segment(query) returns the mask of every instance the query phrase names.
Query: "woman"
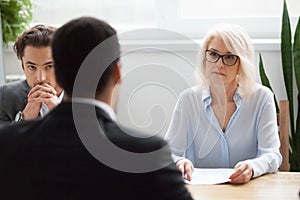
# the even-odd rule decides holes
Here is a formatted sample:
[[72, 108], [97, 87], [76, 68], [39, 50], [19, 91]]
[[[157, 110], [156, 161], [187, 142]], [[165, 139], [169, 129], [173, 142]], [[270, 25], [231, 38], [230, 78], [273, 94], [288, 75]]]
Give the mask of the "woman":
[[240, 26], [223, 24], [215, 27], [204, 39], [201, 52], [201, 70], [202, 80], [200, 84], [184, 91], [180, 96], [175, 108], [170, 126], [165, 139], [170, 143], [174, 154], [174, 158], [178, 168], [191, 180], [191, 175], [194, 167], [205, 168], [235, 168], [235, 172], [230, 177], [231, 183], [247, 183], [252, 177], [256, 177], [266, 173], [276, 172], [283, 160], [279, 151], [280, 144], [277, 127], [275, 106], [273, 94], [268, 88], [256, 83], [256, 72], [254, 64], [254, 50], [248, 35]]

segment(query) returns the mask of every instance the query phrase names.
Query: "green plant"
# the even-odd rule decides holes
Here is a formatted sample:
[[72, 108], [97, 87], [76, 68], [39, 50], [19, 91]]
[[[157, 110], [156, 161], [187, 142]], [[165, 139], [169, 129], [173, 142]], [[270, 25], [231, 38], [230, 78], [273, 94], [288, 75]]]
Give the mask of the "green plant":
[[17, 36], [27, 28], [32, 19], [32, 5], [31, 0], [0, 0], [1, 21], [3, 37], [3, 42], [6, 46], [10, 41], [15, 41]]
[[[274, 93], [271, 86], [268, 78], [265, 72], [263, 65], [263, 61], [260, 52], [259, 55], [259, 71], [262, 84], [270, 89], [272, 89], [270, 90]], [[279, 109], [277, 101], [275, 95], [274, 96], [275, 104], [277, 113], [279, 113]]]
[[[293, 98], [294, 96], [294, 92], [300, 92], [300, 19], [299, 17], [294, 36], [294, 43], [292, 43], [292, 36], [290, 24], [290, 20], [286, 3], [286, 1], [284, 0], [283, 9], [282, 21], [281, 34], [281, 50], [282, 64], [283, 74], [287, 96], [289, 101], [290, 109], [290, 129], [291, 133], [290, 138], [290, 161], [291, 171], [300, 171], [300, 103], [300, 95], [297, 96], [298, 106], [296, 121], [296, 125], [295, 126], [294, 107], [294, 102]], [[271, 89], [268, 79], [263, 69], [263, 65], [261, 55], [260, 58], [260, 72], [262, 84], [270, 88]], [[294, 73], [296, 79], [297, 87], [295, 88], [293, 84], [294, 80]]]
[[[300, 107], [299, 103], [300, 99], [299, 93], [297, 98], [298, 102], [298, 108], [296, 120], [296, 127], [294, 121], [294, 103], [293, 99], [294, 93], [292, 92], [298, 92], [300, 89], [300, 28], [300, 17], [298, 20], [294, 37], [294, 42], [292, 45], [292, 36], [291, 32], [289, 16], [288, 11], [285, 0], [284, 0], [284, 4], [282, 20], [281, 45], [282, 66], [284, 74], [284, 78], [288, 99], [290, 103], [291, 135], [290, 142], [291, 148], [290, 157], [291, 171], [300, 171]], [[293, 84], [294, 80], [293, 72], [294, 72], [297, 84], [297, 88], [294, 88]]]

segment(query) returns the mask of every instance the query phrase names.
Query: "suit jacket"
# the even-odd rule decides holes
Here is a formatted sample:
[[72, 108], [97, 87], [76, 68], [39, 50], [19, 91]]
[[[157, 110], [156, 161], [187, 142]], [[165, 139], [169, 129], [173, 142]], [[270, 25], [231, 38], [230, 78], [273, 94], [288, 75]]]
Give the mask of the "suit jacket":
[[30, 88], [26, 80], [22, 80], [20, 81], [14, 82], [6, 84], [7, 85], [0, 86], [0, 127], [11, 123], [14, 122], [15, 116], [19, 111], [23, 111], [27, 103], [27, 96], [30, 90]]
[[[134, 173], [118, 170], [116, 166], [111, 167], [108, 163], [102, 163], [89, 153], [80, 139], [79, 128], [82, 134], [98, 133], [97, 128], [89, 125], [93, 118], [90, 111], [96, 113], [96, 121], [101, 127], [105, 135], [111, 142], [124, 150], [136, 153], [145, 153], [155, 151], [166, 145], [164, 141], [154, 136], [149, 138], [138, 138], [131, 135], [139, 133], [125, 131], [117, 126], [103, 110], [92, 105], [77, 103], [73, 103], [73, 107], [77, 105], [80, 109], [74, 115], [71, 102], [63, 102], [42, 119], [38, 119], [30, 122], [26, 121], [0, 129], [0, 199], [70, 199], [74, 200], [83, 199], [192, 199], [185, 186], [180, 173], [172, 161], [169, 149], [161, 152], [153, 162], [158, 166], [163, 162], [169, 162], [169, 164], [157, 170], [144, 173]], [[132, 162], [129, 158], [113, 155], [112, 161], [120, 160], [124, 168]], [[101, 154], [109, 158], [113, 149], [103, 146]], [[86, 125], [80, 128], [75, 127], [74, 120]], [[137, 165], [149, 162], [141, 160]], [[100, 133], [98, 139], [105, 139]]]

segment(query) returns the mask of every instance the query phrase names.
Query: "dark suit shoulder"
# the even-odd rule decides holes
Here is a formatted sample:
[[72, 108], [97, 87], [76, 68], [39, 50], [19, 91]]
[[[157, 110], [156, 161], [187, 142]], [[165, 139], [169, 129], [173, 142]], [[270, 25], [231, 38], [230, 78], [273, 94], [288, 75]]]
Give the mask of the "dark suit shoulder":
[[23, 81], [19, 81], [6, 84], [0, 87], [0, 126], [2, 126], [12, 123], [17, 112], [23, 110], [26, 105], [27, 101], [27, 95], [30, 89], [28, 85], [26, 80], [21, 80]]
[[18, 81], [6, 84], [1, 86], [0, 89], [0, 107], [8, 107], [4, 109], [10, 110], [10, 107], [17, 106], [18, 104], [22, 104], [22, 107], [27, 97], [28, 92], [30, 91], [30, 87], [28, 85], [26, 80], [21, 80], [23, 81]]
[[111, 122], [109, 123], [102, 124], [102, 125], [107, 136], [110, 140], [120, 147], [126, 150], [138, 153], [142, 153], [154, 151], [158, 150], [166, 146], [168, 144], [163, 139], [156, 136], [150, 136], [142, 132], [137, 131], [127, 127]]
[[[144, 190], [144, 199], [169, 199], [176, 200], [183, 199], [185, 200], [192, 199], [191, 195], [185, 187], [181, 175], [171, 157], [171, 152], [168, 146], [166, 141], [159, 137], [155, 136], [150, 137], [146, 134], [117, 124], [112, 121], [105, 124], [103, 129], [109, 139], [119, 147], [131, 152], [137, 153], [141, 155], [145, 153], [144, 159], [139, 160], [144, 163], [155, 166], [159, 166], [156, 170], [147, 172], [140, 175], [139, 184], [143, 185], [147, 185], [147, 187], [151, 187], [151, 191]], [[157, 152], [156, 156], [154, 156], [152, 161], [147, 160], [147, 153], [153, 153]], [[129, 162], [133, 162], [129, 158]], [[128, 158], [122, 158], [126, 160]], [[147, 183], [143, 183], [145, 180]]]
[[6, 95], [17, 95], [21, 92], [27, 92], [31, 89], [30, 88], [28, 85], [26, 80], [22, 80], [20, 81], [19, 81], [8, 83], [4, 85], [1, 86], [0, 95], [4, 95], [1, 93], [4, 93]]

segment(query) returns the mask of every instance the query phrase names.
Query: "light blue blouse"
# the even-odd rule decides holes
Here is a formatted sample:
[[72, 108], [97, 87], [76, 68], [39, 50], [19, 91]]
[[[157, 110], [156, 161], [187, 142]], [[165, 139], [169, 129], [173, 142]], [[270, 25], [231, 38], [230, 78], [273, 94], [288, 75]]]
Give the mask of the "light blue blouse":
[[277, 125], [276, 112], [273, 94], [269, 89], [257, 83], [253, 93], [250, 97], [242, 98], [239, 94], [240, 87], [236, 91], [233, 98], [236, 105], [236, 110], [232, 116], [226, 128], [225, 132], [223, 132], [213, 111], [211, 104], [211, 97], [209, 91], [196, 86], [188, 89], [181, 93], [173, 114], [170, 126], [165, 138], [170, 143], [174, 156], [175, 162], [184, 157], [192, 161], [195, 167], [204, 168], [233, 168], [238, 162], [243, 161], [248, 163], [252, 166], [254, 173], [254, 178], [265, 173], [271, 173], [277, 171], [281, 163], [282, 159], [281, 155], [279, 151], [280, 144]]

